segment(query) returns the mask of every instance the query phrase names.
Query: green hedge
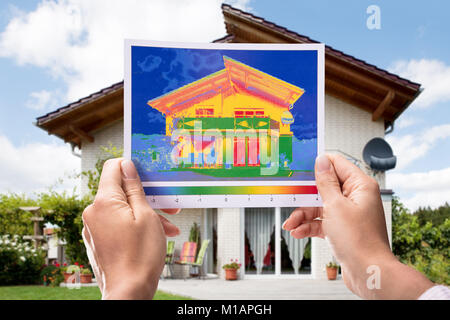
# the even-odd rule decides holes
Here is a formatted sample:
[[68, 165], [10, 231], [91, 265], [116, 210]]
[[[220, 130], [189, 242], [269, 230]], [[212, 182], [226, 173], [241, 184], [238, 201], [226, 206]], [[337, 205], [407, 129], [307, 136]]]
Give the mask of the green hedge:
[[40, 274], [45, 262], [44, 258], [46, 253], [41, 250], [35, 250], [31, 243], [21, 240], [21, 237], [16, 235], [15, 236], [3, 235], [0, 239], [0, 285], [16, 285], [35, 284], [40, 283]]

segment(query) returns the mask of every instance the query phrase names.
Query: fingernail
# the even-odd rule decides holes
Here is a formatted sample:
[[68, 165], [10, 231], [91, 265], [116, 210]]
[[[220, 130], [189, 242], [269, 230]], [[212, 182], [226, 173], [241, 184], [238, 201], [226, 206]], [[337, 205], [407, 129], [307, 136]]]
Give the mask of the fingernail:
[[284, 230], [286, 230], [285, 226], [287, 221], [287, 220], [283, 223], [282, 228]]
[[319, 173], [329, 171], [330, 167], [330, 162], [329, 158], [325, 155], [320, 155], [316, 160], [317, 166], [317, 170]]
[[130, 160], [123, 160], [121, 163], [122, 175], [123, 173], [124, 178], [129, 179], [137, 179], [138, 175], [135, 167], [132, 161]]

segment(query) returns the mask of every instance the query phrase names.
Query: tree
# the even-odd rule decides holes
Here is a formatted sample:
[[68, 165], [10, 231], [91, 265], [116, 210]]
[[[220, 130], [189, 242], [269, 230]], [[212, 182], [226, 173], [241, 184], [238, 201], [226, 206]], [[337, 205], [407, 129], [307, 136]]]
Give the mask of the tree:
[[429, 207], [419, 207], [419, 209], [414, 212], [414, 215], [418, 217], [418, 220], [421, 225], [425, 225], [427, 222], [431, 222], [435, 226], [443, 224], [446, 219], [450, 219], [450, 206], [447, 201], [443, 206], [440, 206], [436, 209], [432, 209], [428, 206]]
[[32, 213], [20, 209], [20, 207], [27, 206], [36, 206], [36, 201], [28, 198], [24, 195], [11, 193], [9, 194], [0, 194], [0, 235], [16, 235], [20, 236], [31, 235], [33, 234], [33, 225], [31, 221]]
[[40, 193], [38, 202], [42, 209], [45, 221], [58, 226], [57, 232], [58, 236], [66, 242], [66, 256], [71, 263], [78, 262], [82, 264], [88, 264], [88, 260], [83, 240], [81, 234], [83, 226], [82, 217], [82, 213], [86, 207], [91, 203], [91, 199], [87, 197], [80, 198], [76, 195], [69, 195], [65, 193], [60, 194], [55, 192]]
[[450, 284], [450, 219], [445, 219], [443, 223], [434, 225], [431, 221], [424, 219], [422, 224], [419, 217], [431, 217], [431, 209], [419, 209], [421, 214], [410, 214], [409, 210], [404, 207], [397, 197], [394, 197], [392, 203], [392, 245], [394, 254], [403, 262], [413, 267], [424, 274], [431, 280], [439, 283]]

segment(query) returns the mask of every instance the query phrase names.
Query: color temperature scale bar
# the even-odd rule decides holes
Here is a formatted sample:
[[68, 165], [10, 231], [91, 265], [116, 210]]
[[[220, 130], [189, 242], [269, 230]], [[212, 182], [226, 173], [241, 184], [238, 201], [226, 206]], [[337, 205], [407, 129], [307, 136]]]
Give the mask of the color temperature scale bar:
[[171, 187], [144, 187], [145, 195], [220, 195], [237, 195], [248, 194], [253, 195], [258, 194], [262, 194], [266, 195], [271, 194], [312, 194], [317, 195], [318, 191], [316, 186], [213, 186], [215, 187], [207, 186], [175, 186]]
[[318, 194], [316, 186], [224, 186], [212, 187], [198, 186], [192, 187], [144, 187], [147, 199], [153, 208], [203, 208], [244, 207], [273, 207], [277, 206], [288, 207], [311, 207], [322, 206], [322, 202]]

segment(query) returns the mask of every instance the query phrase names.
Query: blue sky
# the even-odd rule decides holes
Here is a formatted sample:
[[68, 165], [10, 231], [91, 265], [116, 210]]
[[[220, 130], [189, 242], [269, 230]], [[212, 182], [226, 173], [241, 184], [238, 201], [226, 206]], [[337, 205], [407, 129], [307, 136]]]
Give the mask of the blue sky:
[[[77, 0], [58, 1], [17, 0], [0, 2], [0, 149], [0, 190], [33, 192], [51, 184], [60, 176], [77, 169], [80, 161], [71, 155], [69, 147], [31, 124], [35, 118], [67, 103], [121, 80], [123, 76], [122, 50], [124, 37], [163, 40], [208, 42], [225, 34], [219, 0], [199, 0], [194, 2], [155, 0], [151, 1]], [[397, 121], [394, 132], [387, 137], [399, 159], [398, 167], [388, 174], [387, 182], [410, 208], [428, 204], [436, 206], [450, 199], [450, 54], [448, 36], [450, 29], [448, 17], [450, 6], [449, 1], [375, 1], [351, 0], [341, 1], [300, 1], [234, 0], [229, 2], [261, 17], [371, 63], [421, 83], [425, 89], [423, 93]], [[381, 11], [381, 30], [369, 30], [366, 25], [368, 5], [378, 5]]]

